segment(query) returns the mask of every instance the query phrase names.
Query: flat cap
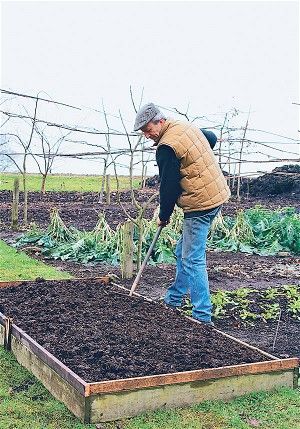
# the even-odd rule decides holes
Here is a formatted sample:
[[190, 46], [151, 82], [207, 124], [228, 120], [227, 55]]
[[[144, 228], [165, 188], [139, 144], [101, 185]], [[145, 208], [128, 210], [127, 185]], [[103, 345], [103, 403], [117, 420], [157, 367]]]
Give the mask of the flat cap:
[[134, 126], [134, 131], [138, 131], [139, 130], [146, 125], [159, 113], [160, 113], [159, 109], [152, 103], [147, 103], [149, 104], [144, 105], [137, 113]]

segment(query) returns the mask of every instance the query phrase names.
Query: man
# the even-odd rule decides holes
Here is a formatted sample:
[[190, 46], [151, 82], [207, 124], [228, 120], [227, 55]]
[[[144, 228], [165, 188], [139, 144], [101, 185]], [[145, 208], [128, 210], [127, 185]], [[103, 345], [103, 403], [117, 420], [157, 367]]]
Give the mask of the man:
[[173, 284], [168, 288], [164, 301], [168, 306], [176, 308], [182, 306], [182, 297], [190, 291], [193, 318], [207, 325], [213, 325], [211, 318], [211, 310], [212, 310], [206, 264], [206, 245], [207, 237], [212, 221], [219, 211], [223, 203], [229, 199], [230, 192], [225, 179], [208, 142], [201, 130], [188, 122], [168, 120], [153, 103], [148, 103], [138, 111], [134, 127], [135, 131], [141, 130], [146, 138], [152, 139], [156, 148], [156, 158], [159, 170], [160, 180], [160, 209], [157, 224], [163, 226], [167, 225], [176, 204], [183, 209], [184, 217], [182, 235], [177, 244], [175, 253], [177, 258], [176, 276]]

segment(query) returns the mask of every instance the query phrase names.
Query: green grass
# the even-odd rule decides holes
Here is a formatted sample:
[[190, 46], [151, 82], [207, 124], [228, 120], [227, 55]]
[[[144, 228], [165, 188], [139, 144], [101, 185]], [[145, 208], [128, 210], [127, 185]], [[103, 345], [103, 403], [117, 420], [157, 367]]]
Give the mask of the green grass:
[[270, 393], [263, 392], [247, 395], [228, 402], [220, 401], [208, 401], [198, 405], [183, 409], [159, 411], [131, 419], [124, 424], [124, 429], [236, 429], [251, 429], [256, 426], [262, 429], [300, 429], [300, 396], [299, 391], [286, 388], [281, 388]]
[[95, 425], [86, 425], [82, 424], [68, 411], [64, 405], [54, 399], [44, 387], [25, 369], [18, 364], [12, 354], [5, 352], [1, 346], [0, 351], [0, 429], [76, 429], [95, 428]]
[[[262, 429], [300, 429], [300, 396], [299, 391], [286, 388], [282, 388], [269, 393], [264, 392], [247, 395], [228, 402], [220, 401], [210, 401], [191, 407], [174, 410], [161, 410], [118, 422], [102, 424], [101, 428], [114, 429], [251, 429], [256, 426]], [[95, 429], [96, 425], [83, 424], [71, 414], [63, 404], [55, 400], [39, 381], [26, 370], [17, 363], [13, 355], [0, 347], [0, 429]]]
[[4, 242], [0, 240], [0, 280], [4, 281], [25, 280], [32, 280], [38, 277], [42, 277], [48, 279], [62, 279], [71, 278], [70, 274], [64, 272], [60, 272], [49, 266], [39, 261], [33, 259], [26, 255], [24, 252], [18, 251], [4, 243]]
[[[91, 192], [99, 192], [101, 189], [101, 177], [93, 175], [74, 175], [70, 174], [68, 175], [48, 175], [46, 183], [46, 191], [68, 191]], [[15, 178], [19, 176], [20, 182], [20, 190], [23, 189], [21, 174], [7, 173], [0, 173], [0, 190], [13, 190], [13, 183]], [[27, 179], [27, 186], [29, 191], [40, 191], [41, 185], [41, 175], [35, 174], [28, 174]], [[119, 176], [119, 185], [121, 190], [128, 189], [130, 188], [129, 180], [129, 176]], [[116, 179], [111, 175], [111, 190], [116, 190]], [[139, 187], [140, 178], [134, 178], [134, 187]]]

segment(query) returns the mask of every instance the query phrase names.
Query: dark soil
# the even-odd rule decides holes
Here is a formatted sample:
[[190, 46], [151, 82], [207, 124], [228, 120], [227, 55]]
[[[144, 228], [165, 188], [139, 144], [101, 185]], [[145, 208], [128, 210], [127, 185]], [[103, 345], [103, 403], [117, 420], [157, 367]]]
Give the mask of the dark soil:
[[[239, 339], [255, 346], [267, 352], [280, 358], [296, 357], [300, 358], [300, 321], [285, 316], [279, 323], [279, 329], [277, 337], [276, 332], [278, 322], [270, 322], [256, 321], [252, 323], [242, 323], [232, 317], [228, 319], [219, 319], [215, 322], [215, 326], [219, 329]], [[273, 347], [274, 340], [275, 341], [274, 350]]]
[[243, 192], [247, 192], [252, 196], [260, 196], [289, 194], [299, 200], [300, 200], [300, 165], [284, 165], [286, 166], [277, 167], [270, 173], [265, 174], [255, 179], [249, 180], [244, 181], [242, 188]]
[[[282, 165], [284, 166], [274, 168], [274, 170], [261, 176], [254, 178], [241, 178], [240, 194], [245, 198], [247, 196], [255, 197], [285, 195], [289, 195], [291, 198], [300, 199], [300, 167], [297, 163], [293, 165]], [[160, 181], [158, 175], [148, 178], [145, 183], [148, 188], [158, 189]], [[237, 182], [236, 180], [232, 187], [232, 195], [236, 195], [237, 189]], [[224, 176], [228, 176], [228, 172], [223, 171]]]
[[[293, 165], [286, 165], [277, 167], [269, 173], [264, 174], [256, 178], [241, 178], [240, 194], [244, 197], [251, 195], [253, 197], [285, 195], [289, 194], [291, 198], [300, 199], [300, 167], [297, 163]], [[155, 174], [155, 176], [148, 178], [145, 183], [147, 187], [151, 188], [158, 189], [160, 181], [159, 176]], [[231, 186], [233, 195], [236, 195], [237, 189], [236, 179], [233, 185]], [[224, 176], [228, 176], [227, 172], [223, 171]]]
[[[73, 226], [79, 229], [93, 229], [96, 225], [100, 214], [104, 213], [111, 227], [114, 228], [120, 223], [126, 220], [127, 216], [120, 206], [117, 202], [117, 197], [115, 191], [111, 195], [111, 204], [99, 203], [99, 194], [87, 192], [48, 192], [44, 195], [38, 192], [30, 192], [28, 198], [28, 223], [36, 223], [37, 226], [44, 228], [49, 224], [51, 209], [57, 208], [61, 217], [67, 226]], [[0, 191], [0, 229], [5, 229], [10, 225], [11, 219], [12, 191]], [[128, 191], [123, 191], [120, 198], [123, 205], [129, 215], [135, 217], [137, 214], [137, 210], [131, 202], [131, 193]], [[142, 204], [150, 198], [153, 194], [153, 190], [145, 190], [135, 194], [138, 201]], [[158, 203], [158, 199], [150, 205], [145, 214], [148, 219], [152, 218]], [[20, 191], [19, 221], [22, 225], [23, 213], [23, 193]]]
[[61, 281], [53, 282], [39, 281], [12, 287], [8, 287], [0, 289], [0, 311], [8, 316], [13, 317], [14, 322], [39, 343], [87, 382], [169, 373], [263, 361], [269, 359], [258, 353], [224, 337], [212, 328], [194, 323], [176, 311], [165, 307], [161, 304], [150, 302], [138, 297], [129, 297], [128, 292], [113, 286], [101, 284], [95, 281]]
[[[61, 217], [67, 226], [73, 226], [79, 229], [91, 230], [96, 226], [100, 213], [104, 213], [109, 225], [113, 228], [127, 219], [127, 215], [117, 202], [116, 198], [116, 193], [112, 193], [110, 206], [103, 203], [99, 203], [99, 196], [97, 193], [63, 192], [49, 192], [43, 195], [38, 192], [30, 192], [28, 199], [28, 223], [34, 223], [40, 227], [44, 228], [48, 226], [50, 218], [51, 209], [57, 208]], [[224, 215], [234, 215], [241, 209], [247, 209], [257, 205], [261, 205], [269, 209], [276, 209], [281, 207], [292, 206], [300, 211], [300, 196], [289, 194], [288, 196], [282, 195], [267, 197], [245, 197], [240, 201], [233, 197], [228, 203], [224, 204], [222, 211]], [[10, 225], [11, 219], [12, 191], [0, 191], [0, 230], [6, 230]], [[128, 213], [133, 217], [137, 215], [137, 210], [131, 202], [131, 195], [129, 191], [123, 191], [121, 195], [122, 204]], [[135, 193], [137, 198], [141, 204], [145, 204], [156, 191], [149, 188]], [[145, 217], [148, 219], [152, 218], [158, 205], [158, 197], [146, 208]], [[20, 193], [19, 217], [20, 226], [22, 224], [23, 214], [23, 192]]]

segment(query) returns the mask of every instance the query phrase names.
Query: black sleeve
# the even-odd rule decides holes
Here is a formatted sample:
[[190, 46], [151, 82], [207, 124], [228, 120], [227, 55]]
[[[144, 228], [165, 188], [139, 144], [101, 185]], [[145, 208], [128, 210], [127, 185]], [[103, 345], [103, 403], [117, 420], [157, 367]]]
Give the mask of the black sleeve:
[[211, 131], [204, 129], [200, 129], [208, 141], [211, 148], [212, 150], [216, 144], [217, 140], [217, 136]]
[[174, 209], [175, 204], [177, 199], [181, 193], [182, 189], [180, 185], [180, 160], [176, 157], [175, 153], [172, 148], [166, 145], [162, 145], [157, 149], [156, 156], [157, 164], [159, 169], [160, 183], [160, 210], [159, 217], [161, 221], [168, 221]]

